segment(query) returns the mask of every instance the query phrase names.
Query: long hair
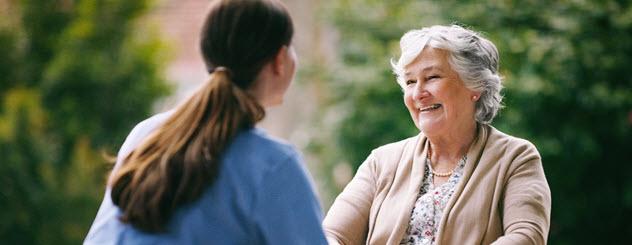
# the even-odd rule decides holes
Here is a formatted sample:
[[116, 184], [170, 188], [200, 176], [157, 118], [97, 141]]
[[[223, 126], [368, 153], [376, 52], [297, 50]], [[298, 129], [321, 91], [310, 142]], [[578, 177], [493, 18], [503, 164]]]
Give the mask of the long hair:
[[264, 65], [272, 59], [282, 46], [290, 44], [293, 33], [291, 18], [283, 5], [275, 0], [219, 0], [211, 5], [202, 30], [201, 49], [208, 70], [211, 74], [209, 80], [189, 98], [175, 109], [166, 122], [147, 137], [124, 159], [121, 167], [115, 172], [110, 180], [112, 202], [122, 210], [120, 220], [146, 232], [163, 232], [167, 230], [166, 225], [177, 208], [198, 199], [206, 188], [213, 184], [218, 171], [222, 154], [231, 141], [239, 131], [252, 127], [264, 117], [265, 112], [262, 107], [247, 91]]

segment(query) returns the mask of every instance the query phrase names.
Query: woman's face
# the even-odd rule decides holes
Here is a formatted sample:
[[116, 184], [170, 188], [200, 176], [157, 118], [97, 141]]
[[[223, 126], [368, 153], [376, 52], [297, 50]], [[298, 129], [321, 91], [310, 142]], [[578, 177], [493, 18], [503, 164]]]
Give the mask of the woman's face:
[[448, 51], [427, 47], [421, 53], [413, 62], [405, 67], [403, 79], [404, 101], [416, 126], [427, 136], [435, 136], [448, 135], [452, 132], [459, 132], [460, 127], [467, 127], [474, 123], [475, 103], [480, 94], [466, 88], [456, 72], [451, 67], [448, 61]]
[[296, 72], [296, 68], [298, 61], [298, 59], [294, 48], [293, 45], [289, 45], [287, 53], [288, 57], [288, 63], [286, 66], [287, 73], [289, 77], [288, 77], [283, 90], [283, 95], [286, 92], [291, 82], [294, 78]]
[[285, 95], [295, 75], [297, 63], [297, 56], [293, 47], [291, 46], [285, 46], [279, 50], [279, 52], [275, 58], [264, 68], [259, 76], [258, 82], [252, 86], [251, 91], [254, 95], [265, 108], [282, 104]]
[[272, 90], [273, 97], [272, 100], [272, 104], [275, 105], [281, 104], [289, 86], [294, 77], [296, 70], [297, 60], [297, 56], [292, 45], [286, 47], [286, 50], [280, 55], [284, 55], [283, 62], [283, 67], [280, 69], [284, 69], [284, 72], [282, 72], [280, 78], [277, 82], [273, 83]]

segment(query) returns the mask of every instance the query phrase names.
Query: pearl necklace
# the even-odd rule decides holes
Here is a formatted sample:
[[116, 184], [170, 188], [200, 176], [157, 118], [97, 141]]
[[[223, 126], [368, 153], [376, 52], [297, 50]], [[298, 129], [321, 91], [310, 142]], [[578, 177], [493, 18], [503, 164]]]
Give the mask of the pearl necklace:
[[[433, 175], [433, 176], [440, 177], [447, 177], [451, 176], [454, 172], [454, 170], [458, 167], [458, 163], [457, 163], [454, 168], [447, 172], [436, 172], [431, 166], [431, 171]], [[428, 151], [427, 158], [429, 162], [430, 163], [432, 163], [431, 159], [432, 151], [429, 149]]]
[[432, 168], [432, 173], [434, 176], [441, 177], [447, 177], [451, 176], [454, 172], [454, 171], [456, 168], [456, 167], [454, 168], [448, 172], [443, 173], [439, 172], [437, 172], [433, 169]]

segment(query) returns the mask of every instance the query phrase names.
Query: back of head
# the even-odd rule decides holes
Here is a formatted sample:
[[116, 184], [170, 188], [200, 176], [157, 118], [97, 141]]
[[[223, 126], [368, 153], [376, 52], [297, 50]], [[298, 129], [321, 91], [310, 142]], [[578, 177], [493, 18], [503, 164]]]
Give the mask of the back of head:
[[289, 15], [281, 3], [275, 0], [219, 0], [212, 3], [202, 30], [201, 49], [208, 70], [211, 74], [210, 79], [183, 103], [176, 108], [164, 124], [153, 132], [123, 160], [122, 166], [114, 173], [110, 180], [112, 201], [122, 210], [120, 220], [146, 232], [159, 232], [166, 231], [166, 226], [175, 210], [181, 206], [196, 200], [213, 182], [217, 174], [222, 154], [233, 138], [240, 130], [251, 127], [265, 116], [264, 110], [257, 100], [247, 92], [264, 65], [285, 45], [289, 45], [293, 34], [292, 22]]
[[448, 51], [450, 65], [459, 75], [465, 86], [472, 90], [481, 92], [480, 98], [476, 104], [476, 120], [481, 123], [487, 124], [491, 122], [502, 106], [501, 84], [502, 80], [499, 74], [499, 55], [496, 46], [490, 41], [477, 32], [455, 25], [448, 26], [436, 25], [416, 30], [412, 30], [403, 35], [400, 41], [401, 55], [399, 59], [391, 62], [394, 72], [398, 78], [398, 83], [402, 84], [401, 78], [404, 72], [404, 68], [415, 60], [426, 47], [441, 49]]
[[207, 69], [211, 72], [217, 67], [227, 67], [231, 72], [233, 83], [243, 89], [248, 88], [265, 63], [272, 59], [281, 47], [290, 44], [293, 33], [293, 26], [289, 14], [280, 2], [267, 0], [260, 1], [248, 0], [221, 0], [213, 3], [203, 28], [201, 38], [201, 48]]

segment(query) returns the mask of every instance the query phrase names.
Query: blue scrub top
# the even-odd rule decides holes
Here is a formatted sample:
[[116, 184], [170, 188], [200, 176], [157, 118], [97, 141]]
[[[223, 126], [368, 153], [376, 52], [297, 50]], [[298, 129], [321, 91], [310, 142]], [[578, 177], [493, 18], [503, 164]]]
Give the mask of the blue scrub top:
[[[179, 208], [171, 219], [168, 225], [168, 232], [157, 234], [144, 233], [128, 224], [120, 222], [118, 218], [122, 212], [111, 202], [110, 187], [106, 189], [105, 196], [84, 244], [327, 244], [321, 225], [322, 211], [314, 191], [312, 182], [296, 150], [289, 145], [272, 138], [260, 129], [254, 128], [239, 133], [227, 149], [221, 162], [218, 177], [197, 201]], [[120, 161], [157, 127], [167, 119], [170, 113], [162, 113], [142, 122], [134, 128], [119, 151], [118, 160], [113, 172], [120, 166]]]

